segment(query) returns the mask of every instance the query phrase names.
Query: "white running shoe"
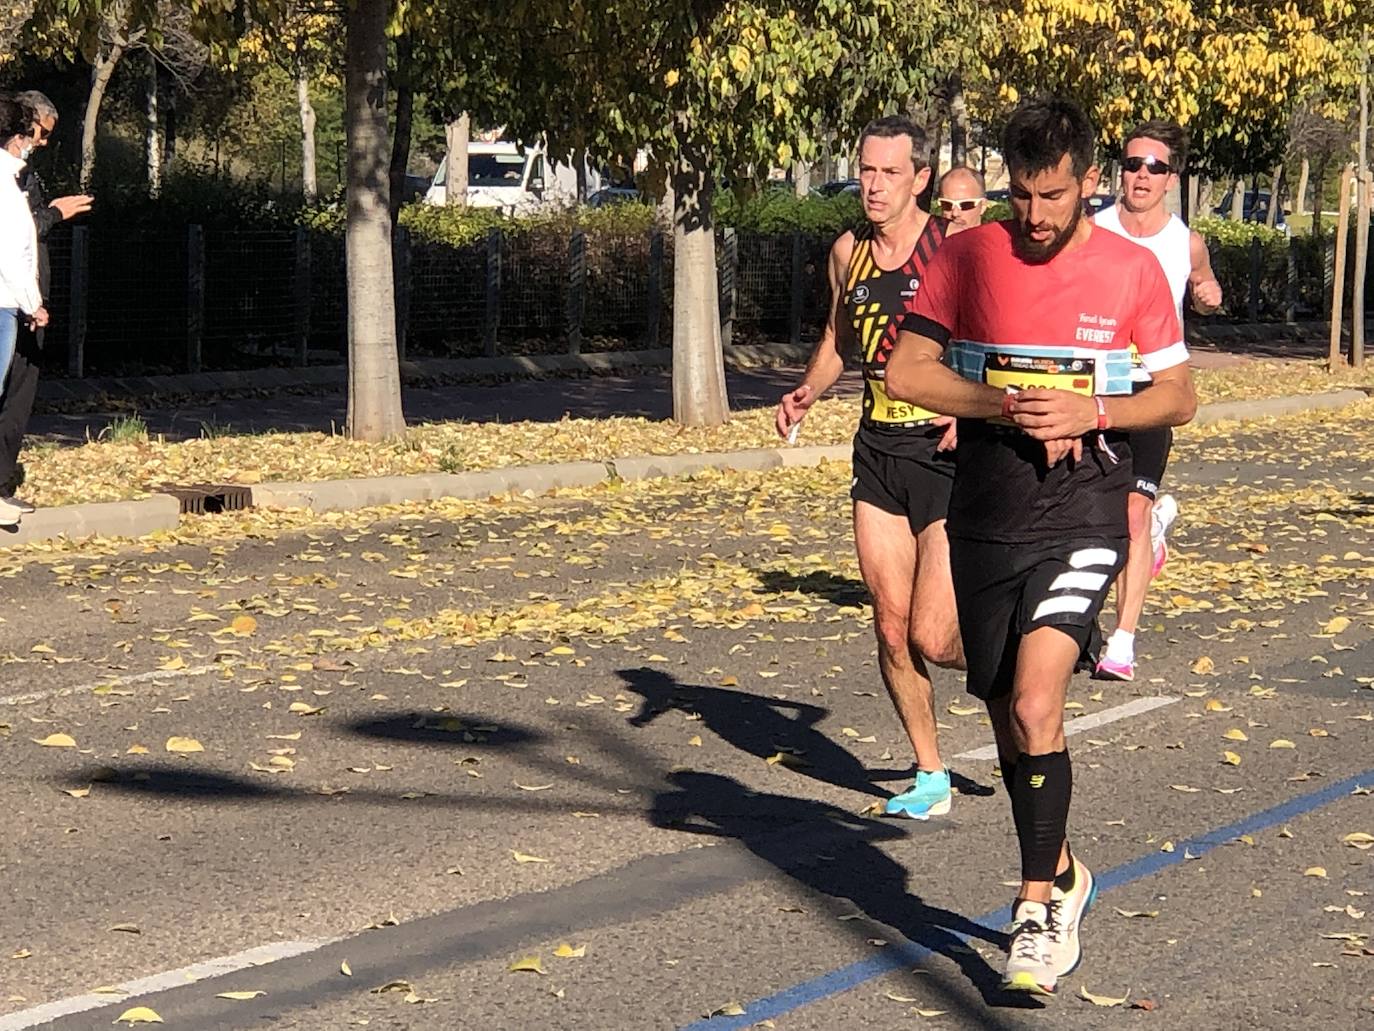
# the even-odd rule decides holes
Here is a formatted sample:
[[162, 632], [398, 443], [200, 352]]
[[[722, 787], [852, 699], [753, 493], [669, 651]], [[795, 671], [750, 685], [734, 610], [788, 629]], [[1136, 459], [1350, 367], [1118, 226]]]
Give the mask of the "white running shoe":
[[0, 527], [14, 528], [18, 526], [24, 513], [24, 509], [6, 499], [0, 498]]
[[1167, 559], [1168, 553], [1166, 537], [1179, 512], [1176, 500], [1169, 493], [1158, 497], [1151, 510], [1151, 539], [1153, 556], [1152, 577], [1157, 576]]
[[1050, 905], [1022, 899], [1015, 903], [1008, 958], [1002, 985], [1004, 990], [1028, 992], [1043, 995], [1053, 994], [1057, 985], [1058, 973], [1056, 968], [1055, 943], [1056, 934], [1051, 927]]
[[15, 496], [10, 495], [0, 498], [4, 502], [17, 508], [24, 514], [30, 514], [36, 511], [36, 507], [31, 503]]
[[1048, 908], [1049, 927], [1053, 930], [1051, 951], [1053, 965], [1058, 977], [1065, 977], [1075, 969], [1081, 960], [1081, 949], [1079, 931], [1083, 919], [1096, 897], [1095, 879], [1089, 869], [1074, 856], [1070, 856], [1074, 874], [1074, 885], [1065, 892], [1056, 887], [1052, 888], [1052, 896]]

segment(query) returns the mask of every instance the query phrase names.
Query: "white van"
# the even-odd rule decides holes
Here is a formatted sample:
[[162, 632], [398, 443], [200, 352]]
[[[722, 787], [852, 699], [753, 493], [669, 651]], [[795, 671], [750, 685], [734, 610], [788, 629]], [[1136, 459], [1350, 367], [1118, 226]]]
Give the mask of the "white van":
[[[541, 146], [522, 148], [514, 142], [495, 141], [469, 143], [467, 204], [474, 207], [498, 208], [509, 214], [524, 214], [543, 207], [567, 205], [577, 202], [577, 178], [573, 166], [547, 162]], [[447, 155], [439, 167], [424, 199], [427, 204], [442, 205], [447, 202]], [[587, 176], [587, 190], [591, 192], [599, 187], [599, 176], [589, 170]]]

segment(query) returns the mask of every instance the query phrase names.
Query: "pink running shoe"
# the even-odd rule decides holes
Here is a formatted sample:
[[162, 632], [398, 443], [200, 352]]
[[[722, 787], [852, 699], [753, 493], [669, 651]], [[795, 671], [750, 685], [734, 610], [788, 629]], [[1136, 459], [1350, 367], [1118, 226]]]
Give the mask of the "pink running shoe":
[[1168, 558], [1166, 536], [1178, 515], [1178, 505], [1172, 495], [1165, 494], [1159, 497], [1152, 508], [1151, 519], [1151, 536], [1154, 560], [1151, 574], [1152, 578], [1158, 575]]
[[1094, 679], [1112, 680], [1129, 682], [1133, 681], [1134, 675], [1133, 663], [1118, 663], [1108, 657], [1104, 657], [1097, 663]]

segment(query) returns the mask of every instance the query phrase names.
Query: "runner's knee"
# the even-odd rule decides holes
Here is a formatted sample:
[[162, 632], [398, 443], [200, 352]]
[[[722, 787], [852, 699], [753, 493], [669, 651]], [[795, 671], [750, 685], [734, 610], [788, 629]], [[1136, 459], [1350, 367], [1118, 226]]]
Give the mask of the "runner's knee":
[[932, 664], [943, 667], [958, 665], [963, 661], [962, 649], [957, 627], [943, 620], [938, 622], [918, 622], [913, 624], [911, 634], [911, 647]]
[[1030, 692], [1014, 697], [1011, 704], [1012, 718], [1026, 751], [1032, 754], [1044, 753], [1054, 750], [1052, 746], [1062, 732], [1063, 712], [1053, 692]]
[[1153, 502], [1144, 495], [1137, 493], [1131, 493], [1128, 497], [1128, 518], [1129, 534], [1132, 539], [1140, 538], [1148, 535], [1150, 531], [1150, 521]]
[[906, 617], [896, 613], [883, 613], [875, 610], [875, 631], [880, 652], [890, 659], [909, 660], [912, 647], [911, 628]]

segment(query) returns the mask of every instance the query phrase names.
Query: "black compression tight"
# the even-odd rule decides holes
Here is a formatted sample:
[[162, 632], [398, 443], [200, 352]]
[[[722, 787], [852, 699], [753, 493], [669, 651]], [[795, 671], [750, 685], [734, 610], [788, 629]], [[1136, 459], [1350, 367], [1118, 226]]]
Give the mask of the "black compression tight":
[[1067, 823], [1072, 791], [1072, 767], [1067, 750], [1041, 755], [1019, 754], [1009, 784], [1014, 821], [1021, 851], [1023, 879], [1029, 881], [1051, 881], [1055, 879], [1062, 846], [1066, 838]]

